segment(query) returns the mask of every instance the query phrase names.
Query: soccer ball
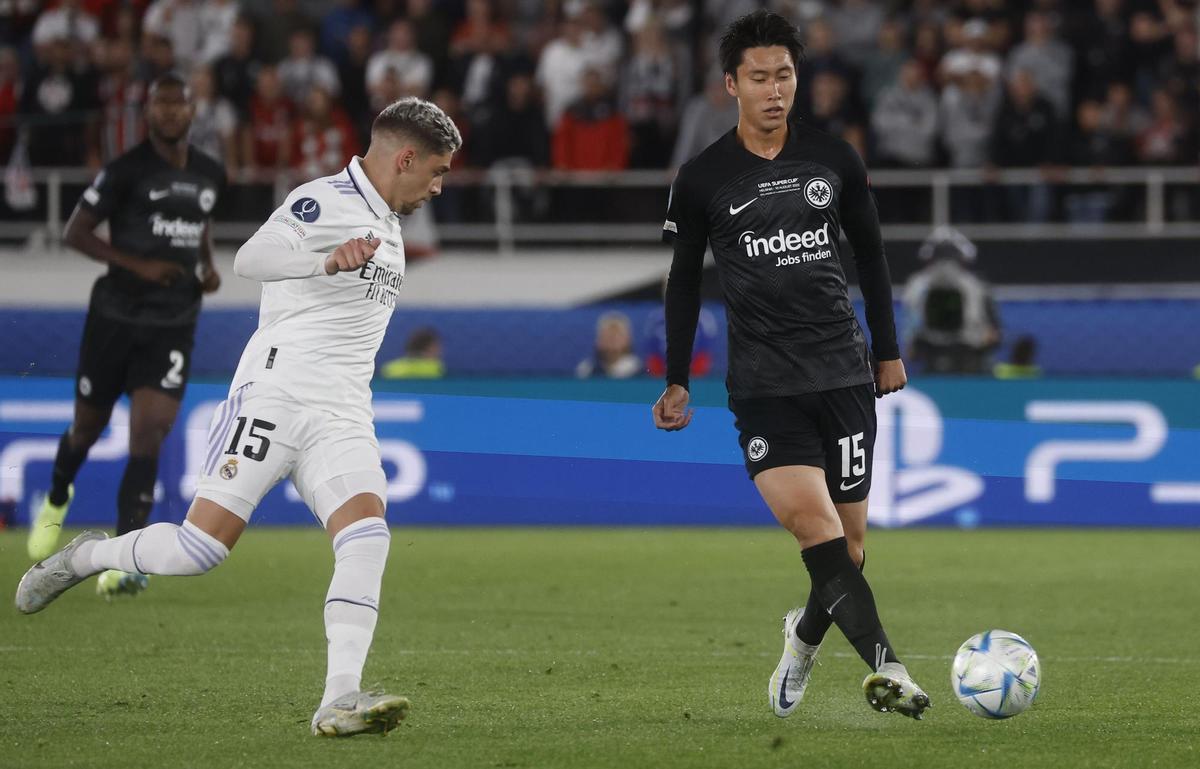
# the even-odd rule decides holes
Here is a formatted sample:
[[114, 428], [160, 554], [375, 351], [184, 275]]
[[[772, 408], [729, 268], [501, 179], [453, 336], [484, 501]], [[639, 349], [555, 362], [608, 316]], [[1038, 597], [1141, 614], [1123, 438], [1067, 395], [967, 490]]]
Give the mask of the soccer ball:
[[1012, 717], [1026, 710], [1034, 700], [1039, 690], [1040, 668], [1037, 653], [1025, 639], [1013, 633], [1001, 630], [990, 630], [971, 637], [960, 647], [955, 656], [951, 673], [951, 682], [956, 697], [972, 714], [989, 719], [1000, 719]]

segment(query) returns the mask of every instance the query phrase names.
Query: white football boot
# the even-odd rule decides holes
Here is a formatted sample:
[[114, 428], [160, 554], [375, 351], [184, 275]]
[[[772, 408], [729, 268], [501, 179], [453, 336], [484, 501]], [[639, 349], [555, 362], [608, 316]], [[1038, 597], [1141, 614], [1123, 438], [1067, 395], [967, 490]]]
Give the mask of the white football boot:
[[71, 559], [74, 552], [81, 544], [90, 541], [104, 540], [108, 538], [103, 532], [88, 530], [75, 537], [66, 547], [33, 565], [22, 578], [17, 588], [15, 603], [20, 612], [30, 614], [40, 611], [64, 592], [90, 576], [91, 574], [79, 576], [71, 565]]
[[783, 632], [785, 639], [783, 654], [769, 681], [768, 692], [771, 705], [776, 716], [786, 718], [796, 709], [805, 693], [820, 645], [809, 645], [800, 640], [796, 634], [796, 628], [805, 608], [797, 608], [788, 612], [784, 617]]
[[406, 717], [411, 706], [407, 698], [376, 692], [352, 692], [317, 710], [312, 721], [312, 734], [319, 736], [349, 736], [365, 733], [386, 733], [394, 728]]
[[923, 719], [923, 712], [932, 706], [929, 697], [912, 679], [904, 666], [898, 662], [889, 662], [881, 664], [876, 672], [867, 676], [863, 683], [863, 691], [871, 707], [881, 712], [897, 712], [918, 720]]

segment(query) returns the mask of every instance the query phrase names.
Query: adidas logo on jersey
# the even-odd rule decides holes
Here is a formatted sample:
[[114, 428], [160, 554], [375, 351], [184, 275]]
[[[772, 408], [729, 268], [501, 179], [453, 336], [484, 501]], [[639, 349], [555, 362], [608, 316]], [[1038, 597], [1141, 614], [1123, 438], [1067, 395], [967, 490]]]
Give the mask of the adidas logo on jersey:
[[818, 229], [807, 231], [801, 234], [787, 233], [781, 228], [777, 234], [767, 238], [756, 238], [754, 231], [746, 231], [739, 236], [739, 240], [745, 245], [747, 256], [751, 258], [764, 255], [782, 254], [798, 250], [802, 248], [809, 249], [830, 244], [829, 223], [827, 222]]

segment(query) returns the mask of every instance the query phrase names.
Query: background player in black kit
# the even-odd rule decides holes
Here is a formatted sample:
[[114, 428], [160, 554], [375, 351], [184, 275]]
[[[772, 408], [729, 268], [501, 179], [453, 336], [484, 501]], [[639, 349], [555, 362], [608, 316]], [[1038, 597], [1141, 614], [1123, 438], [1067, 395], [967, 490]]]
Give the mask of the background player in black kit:
[[[73, 480], [91, 448], [109, 422], [113, 406], [124, 392], [131, 400], [129, 460], [117, 496], [117, 534], [144, 527], [153, 505], [160, 446], [175, 421], [187, 381], [201, 294], [216, 291], [221, 281], [213, 265], [209, 220], [226, 178], [221, 164], [186, 141], [195, 109], [185, 81], [174, 74], [165, 74], [151, 84], [145, 111], [148, 139], [107, 165], [83, 194], [67, 224], [64, 241], [91, 258], [108, 264], [108, 272], [94, 284], [80, 350], [73, 423], [60, 439], [47, 498], [36, 510], [28, 541], [29, 556], [38, 561], [53, 552], [73, 491]], [[104, 574], [97, 588], [103, 592], [135, 592], [145, 586], [144, 576]], [[110, 241], [101, 240], [93, 230], [104, 220], [109, 221]]]
[[[831, 622], [836, 623], [872, 671], [862, 685], [872, 707], [920, 718], [930, 701], [898, 660], [880, 622], [871, 590], [861, 571], [875, 428], [874, 398], [899, 390], [907, 383], [895, 335], [890, 282], [875, 205], [862, 161], [847, 143], [788, 119], [796, 88], [796, 67], [802, 48], [796, 28], [779, 15], [762, 11], [735, 20], [721, 40], [720, 55], [728, 92], [738, 100], [739, 125], [681, 168], [673, 186], [663, 238], [675, 246], [666, 299], [668, 345], [667, 388], [652, 409], [657, 428], [680, 431], [690, 423], [688, 367], [700, 304], [700, 285], [706, 244], [711, 244], [727, 309], [729, 352], [727, 384], [748, 472], [776, 518], [798, 540], [812, 584], [806, 607], [790, 610], [784, 620], [785, 652], [768, 686], [775, 715], [789, 716], [803, 696], [819, 646]], [[839, 258], [839, 232], [844, 231], [852, 246], [866, 305], [876, 366], [872, 367], [866, 341], [853, 312]]]

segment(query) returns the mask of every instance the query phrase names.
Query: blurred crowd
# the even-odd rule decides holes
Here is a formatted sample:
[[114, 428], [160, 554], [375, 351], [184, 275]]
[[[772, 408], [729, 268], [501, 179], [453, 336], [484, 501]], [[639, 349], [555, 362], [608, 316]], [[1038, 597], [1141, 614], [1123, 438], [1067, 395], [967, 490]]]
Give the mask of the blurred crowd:
[[[53, 0], [0, 0], [0, 165], [22, 150], [34, 166], [97, 166], [141, 141], [145, 84], [162, 71], [179, 70], [191, 79], [197, 105], [192, 141], [224, 162], [233, 179], [267, 179], [283, 167], [310, 176], [333, 172], [366, 144], [371, 118], [384, 105], [407, 93], [431, 98], [455, 118], [467, 139], [457, 165], [484, 168], [499, 163], [537, 168], [607, 169], [676, 167], [734, 125], [737, 111], [715, 63], [716, 40], [730, 20], [765, 3], [749, 0]], [[850, 141], [874, 167], [1006, 167], [1196, 163], [1200, 73], [1195, 0], [907, 0], [773, 0], [764, 4], [797, 22], [806, 42], [795, 108], [801, 118]]]

